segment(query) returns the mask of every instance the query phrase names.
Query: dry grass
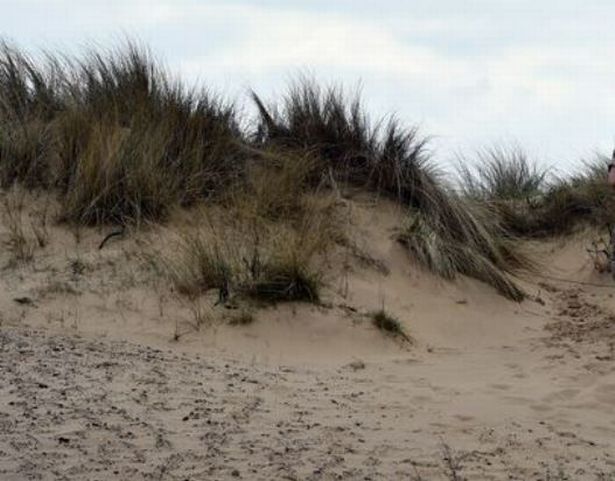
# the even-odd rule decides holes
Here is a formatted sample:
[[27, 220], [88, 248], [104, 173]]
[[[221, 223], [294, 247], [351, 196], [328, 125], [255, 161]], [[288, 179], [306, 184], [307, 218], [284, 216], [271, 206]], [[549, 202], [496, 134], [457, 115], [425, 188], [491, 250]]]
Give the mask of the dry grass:
[[[412, 254], [433, 271], [448, 278], [462, 273], [485, 281], [515, 300], [523, 296], [510, 275], [526, 264], [507, 230], [513, 230], [511, 221], [496, 222], [465, 203], [439, 177], [426, 148], [427, 141], [414, 127], [406, 128], [393, 117], [374, 122], [369, 119], [357, 94], [348, 96], [339, 88], [322, 89], [310, 79], [300, 79], [277, 106], [269, 107], [254, 93], [253, 97], [259, 113], [255, 131], [240, 128], [248, 124], [238, 117], [233, 105], [204, 90], [189, 89], [171, 75], [148, 50], [130, 42], [118, 49], [92, 50], [75, 57], [50, 54], [36, 59], [5, 43], [0, 49], [0, 181], [5, 187], [17, 183], [56, 192], [62, 205], [61, 217], [75, 225], [113, 223], [121, 224], [163, 220], [172, 209], [208, 201], [224, 211], [222, 217], [238, 217], [244, 225], [211, 221], [197, 237], [194, 233], [182, 235], [183, 252], [193, 251], [189, 269], [176, 284], [181, 291], [233, 288], [266, 299], [317, 299], [321, 275], [313, 274], [311, 265], [322, 239], [341, 239], [330, 223], [317, 221], [308, 214], [316, 210], [312, 200], [350, 185], [382, 193], [409, 207], [411, 222], [401, 238]], [[525, 181], [539, 175], [531, 170], [516, 178], [514, 174], [526, 164], [520, 157], [510, 170], [506, 161], [497, 164], [494, 153], [493, 185], [479, 187], [484, 191], [501, 184], [510, 190], [526, 188]], [[553, 191], [551, 207], [575, 202]], [[241, 242], [226, 240], [226, 229], [241, 237]], [[259, 247], [247, 247], [247, 240]]]
[[314, 164], [313, 157], [291, 154], [267, 153], [253, 159], [244, 180], [229, 191], [220, 204], [202, 208], [196, 216], [200, 220], [198, 228], [187, 227], [178, 234], [176, 256], [163, 256], [173, 284], [180, 293], [194, 297], [213, 289], [218, 290], [218, 303], [224, 303], [232, 296], [249, 297], [268, 302], [293, 301], [318, 301], [323, 283], [325, 252], [344, 236], [338, 217], [335, 197], [329, 193], [313, 191], [309, 180]]
[[448, 216], [428, 216], [418, 210], [408, 219], [408, 224], [399, 237], [400, 242], [413, 254], [418, 261], [430, 270], [447, 279], [454, 279], [458, 273], [475, 278], [495, 287], [501, 294], [515, 301], [521, 301], [525, 295], [510, 275], [517, 272], [531, 270], [534, 264], [521, 250], [519, 244], [497, 223], [497, 216], [483, 206], [458, 198], [456, 202], [447, 204]]
[[615, 217], [610, 200], [613, 191], [606, 183], [608, 158], [598, 157], [589, 162], [585, 162], [581, 171], [571, 176], [547, 176], [547, 171], [538, 167], [521, 150], [513, 149], [496, 148], [480, 155], [480, 162], [473, 171], [466, 165], [460, 166], [460, 185], [464, 197], [489, 205], [493, 213], [499, 217], [501, 226], [513, 235], [525, 237], [545, 237], [570, 233], [579, 227], [590, 225], [602, 227], [615, 224]]
[[426, 139], [419, 136], [417, 128], [404, 129], [394, 117], [375, 123], [370, 122], [358, 95], [348, 96], [339, 88], [334, 87], [323, 89], [310, 79], [302, 78], [293, 84], [279, 106], [267, 107], [257, 94], [252, 95], [260, 114], [260, 121], [255, 137], [256, 145], [278, 147], [309, 152], [318, 156], [322, 161], [321, 170], [340, 182], [352, 184], [386, 193], [408, 203], [417, 201], [416, 197], [421, 195], [420, 190], [431, 174], [426, 146]]
[[49, 241], [47, 206], [37, 213], [27, 212], [26, 204], [29, 208], [32, 201], [31, 197], [27, 191], [18, 187], [14, 187], [3, 193], [0, 215], [6, 236], [4, 242], [10, 255], [7, 265], [14, 266], [29, 263], [34, 260], [35, 252], [45, 247]]
[[398, 336], [410, 343], [411, 339], [403, 327], [402, 323], [395, 317], [389, 313], [383, 308], [380, 309], [369, 314], [375, 327], [384, 332], [394, 336]]
[[529, 224], [526, 228], [530, 235], [552, 235], [569, 233], [578, 227], [590, 225], [601, 227], [611, 226], [615, 225], [615, 209], [613, 209], [613, 191], [606, 181], [608, 158], [598, 156], [590, 162], [585, 162], [581, 171], [569, 177], [558, 177], [551, 184], [537, 204], [528, 215], [525, 223]]
[[476, 161], [472, 163], [465, 159], [461, 159], [459, 165], [460, 186], [465, 197], [483, 201], [526, 200], [531, 200], [542, 193], [547, 183], [548, 170], [541, 167], [535, 162], [518, 146], [507, 147], [503, 146], [495, 146], [478, 152]]
[[255, 322], [255, 318], [254, 313], [250, 310], [245, 308], [241, 308], [238, 312], [233, 314], [228, 317], [228, 323], [233, 326], [246, 326], [251, 324]]
[[529, 261], [517, 251], [515, 244], [500, 224], [486, 216], [477, 214], [477, 210], [464, 202], [440, 179], [429, 158], [425, 139], [420, 137], [416, 128], [405, 129], [393, 118], [374, 123], [370, 122], [357, 96], [348, 98], [340, 89], [332, 88], [324, 90], [308, 79], [302, 79], [292, 87], [280, 106], [268, 108], [257, 95], [253, 96], [259, 110], [261, 122], [256, 137], [259, 145], [290, 148], [318, 154], [331, 176], [336, 180], [376, 191], [392, 197], [410, 209], [412, 221], [399, 238], [417, 259], [435, 273], [452, 279], [458, 273], [474, 277], [492, 285], [509, 298], [521, 301], [523, 293], [510, 276], [520, 268], [529, 265]]
[[215, 194], [241, 173], [241, 137], [233, 106], [204, 91], [189, 90], [170, 76], [148, 51], [133, 44], [111, 51], [90, 51], [78, 58], [48, 55], [45, 60], [35, 60], [13, 47], [4, 44], [0, 49], [0, 179], [5, 186], [17, 182], [27, 185], [54, 189], [60, 194], [64, 208], [64, 218], [81, 223], [124, 222], [162, 218], [174, 205], [186, 205]]
[[178, 254], [165, 260], [172, 282], [180, 293], [193, 297], [213, 289], [218, 290], [218, 302], [224, 303], [232, 296], [250, 297], [269, 302], [306, 300], [314, 302], [318, 300], [323, 276], [322, 268], [317, 259], [330, 241], [321, 237], [327, 230], [320, 230], [315, 219], [305, 219], [303, 224], [296, 227], [287, 224], [260, 219], [241, 218], [237, 211], [233, 222], [229, 222], [228, 211], [223, 212], [223, 218], [217, 217], [218, 209], [202, 213], [205, 219], [204, 226], [194, 229], [188, 228], [179, 235], [176, 250]]

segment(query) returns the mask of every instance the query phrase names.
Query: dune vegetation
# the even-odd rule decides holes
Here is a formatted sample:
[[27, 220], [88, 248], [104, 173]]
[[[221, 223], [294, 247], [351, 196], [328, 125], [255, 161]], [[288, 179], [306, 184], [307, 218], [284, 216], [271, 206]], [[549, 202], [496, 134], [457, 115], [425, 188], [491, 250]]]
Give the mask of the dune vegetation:
[[565, 176], [534, 163], [519, 146], [505, 147], [499, 146], [478, 153], [475, 163], [463, 158], [459, 165], [459, 183], [463, 196], [490, 205], [500, 218], [503, 226], [511, 234], [522, 237], [538, 238], [570, 233], [580, 226], [592, 225], [600, 228], [611, 225], [615, 219], [609, 208], [610, 188], [605, 180], [608, 158], [599, 156], [583, 163], [580, 172]]
[[608, 222], [602, 158], [587, 167], [585, 173], [568, 178], [555, 178], [531, 162], [520, 150], [495, 149], [479, 155], [480, 171], [461, 164], [456, 185], [441, 177], [427, 147], [428, 139], [413, 126], [405, 126], [396, 118], [370, 119], [359, 97], [336, 87], [322, 87], [310, 78], [299, 78], [277, 102], [269, 102], [252, 92], [256, 118], [244, 118], [235, 104], [205, 89], [189, 88], [172, 74], [146, 49], [132, 43], [111, 50], [91, 49], [76, 57], [50, 53], [35, 57], [6, 42], [0, 46], [0, 183], [5, 191], [16, 185], [56, 196], [62, 208], [58, 221], [73, 225], [139, 225], [152, 222], [164, 223], [174, 208], [206, 208], [209, 221], [189, 232], [177, 232], [179, 255], [164, 265], [176, 290], [192, 297], [211, 289], [219, 289], [221, 298], [233, 293], [273, 302], [289, 300], [318, 301], [324, 280], [322, 260], [327, 251], [350, 243], [339, 219], [339, 202], [350, 189], [372, 192], [398, 203], [406, 213], [398, 233], [399, 241], [422, 266], [450, 280], [462, 274], [490, 284], [508, 298], [519, 301], [525, 297], [514, 276], [533, 268], [533, 261], [524, 254], [519, 239], [566, 233], [586, 222], [602, 225]]

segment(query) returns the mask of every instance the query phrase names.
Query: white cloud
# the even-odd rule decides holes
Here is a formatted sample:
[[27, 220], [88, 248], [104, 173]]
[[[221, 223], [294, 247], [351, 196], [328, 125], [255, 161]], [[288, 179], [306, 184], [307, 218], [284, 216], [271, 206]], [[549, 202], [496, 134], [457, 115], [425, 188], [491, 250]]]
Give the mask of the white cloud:
[[236, 91], [248, 86], [267, 91], [281, 86], [291, 73], [307, 70], [319, 77], [353, 86], [361, 79], [367, 100], [380, 112], [393, 109], [406, 119], [423, 123], [427, 132], [442, 136], [441, 146], [447, 151], [475, 142], [487, 143], [495, 137], [516, 137], [520, 142], [543, 146], [548, 156], [556, 157], [611, 143], [615, 126], [615, 111], [613, 46], [615, 42], [615, 6], [598, 0], [587, 0], [582, 11], [573, 0], [499, 2], [483, 0], [463, 2], [452, 0], [307, 2], [289, 1], [246, 2], [191, 0], [110, 0], [105, 2], [61, 0], [20, 0], [6, 3], [0, 29], [20, 42], [46, 47], [39, 42], [73, 43], [101, 39], [105, 41], [126, 31], [151, 44], [188, 77], [205, 79], [218, 89]]
[[193, 59], [185, 64], [186, 68], [222, 69], [258, 75], [271, 70], [308, 68], [312, 69], [329, 68], [416, 77], [428, 77], [433, 72], [442, 72], [454, 76], [459, 80], [467, 74], [463, 63], [453, 58], [442, 57], [429, 48], [405, 43], [396, 38], [395, 33], [373, 22], [359, 20], [339, 15], [320, 15], [311, 13], [268, 10], [249, 8], [224, 8], [200, 11], [212, 23], [214, 16], [233, 18], [241, 33], [238, 42], [212, 55]]

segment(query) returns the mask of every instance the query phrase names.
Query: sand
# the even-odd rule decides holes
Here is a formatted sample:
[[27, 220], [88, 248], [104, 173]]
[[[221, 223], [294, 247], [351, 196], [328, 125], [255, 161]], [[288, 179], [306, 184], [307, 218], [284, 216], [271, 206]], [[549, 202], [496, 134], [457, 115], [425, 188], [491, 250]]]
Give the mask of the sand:
[[[220, 320], [228, 314], [205, 297], [197, 307], [175, 296], [143, 266], [142, 251], [152, 242], [165, 243], [155, 228], [133, 232], [97, 250], [106, 230], [84, 229], [77, 233], [60, 226], [49, 226], [49, 245], [35, 252], [34, 262], [4, 267], [0, 285], [0, 480], [194, 480], [237, 479], [356, 480], [430, 479], [615, 480], [615, 283], [608, 274], [597, 274], [584, 249], [592, 234], [533, 245], [545, 265], [540, 274], [522, 281], [531, 298], [520, 304], [509, 302], [483, 284], [466, 278], [447, 283], [419, 269], [391, 237], [400, 213], [390, 204], [357, 200], [353, 206], [353, 225], [359, 245], [372, 260], [344, 259], [344, 270], [334, 260], [323, 305], [283, 305], [258, 310], [254, 324], [234, 327]], [[364, 313], [382, 306], [399, 318], [413, 340], [411, 344], [385, 336], [371, 325]], [[198, 327], [195, 323], [195, 310], [201, 309], [209, 321]], [[10, 264], [10, 252], [4, 251], [0, 264]], [[595, 285], [575, 284], [552, 278], [575, 280]]]

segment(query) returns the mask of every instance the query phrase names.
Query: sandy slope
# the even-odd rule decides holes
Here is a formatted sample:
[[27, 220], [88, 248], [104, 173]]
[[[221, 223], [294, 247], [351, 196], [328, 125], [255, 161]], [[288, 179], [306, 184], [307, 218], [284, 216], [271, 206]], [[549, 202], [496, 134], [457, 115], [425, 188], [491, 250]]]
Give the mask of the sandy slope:
[[[372, 257], [370, 262], [353, 258], [334, 261], [324, 306], [281, 306], [258, 311], [255, 324], [237, 328], [215, 320], [227, 314], [206, 299], [198, 307], [214, 322], [194, 330], [194, 307], [174, 297], [141, 263], [139, 255], [156, 234], [141, 231], [98, 251], [96, 247], [104, 232], [84, 230], [76, 236], [58, 227], [50, 228], [50, 245], [36, 254], [34, 263], [2, 270], [0, 291], [0, 479], [132, 479], [454, 479], [615, 479], [615, 284], [607, 276], [594, 273], [584, 254], [585, 238], [539, 246], [547, 275], [611, 286], [577, 285], [536, 277], [524, 282], [533, 299], [520, 304], [508, 302], [481, 284], [465, 279], [447, 284], [421, 271], [390, 238], [399, 214], [391, 205], [356, 202], [352, 220], [359, 244]], [[411, 346], [382, 336], [372, 328], [363, 313], [383, 305], [402, 320], [415, 341]]]

